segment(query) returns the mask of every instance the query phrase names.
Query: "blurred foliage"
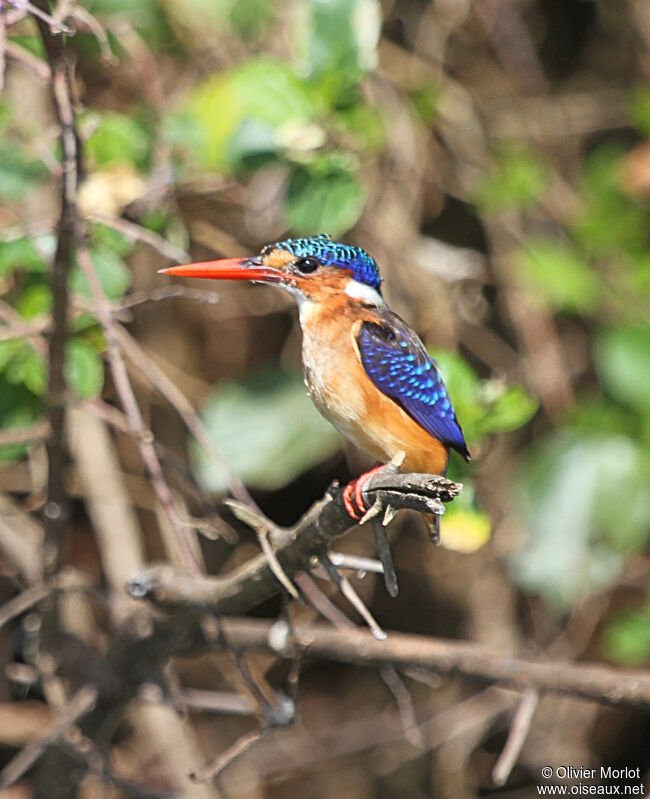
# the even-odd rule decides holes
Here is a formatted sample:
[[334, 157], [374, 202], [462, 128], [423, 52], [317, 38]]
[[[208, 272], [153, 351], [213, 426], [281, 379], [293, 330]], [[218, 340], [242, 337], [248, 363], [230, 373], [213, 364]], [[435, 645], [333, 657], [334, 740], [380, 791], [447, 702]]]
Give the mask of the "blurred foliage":
[[[202, 411], [202, 416], [211, 437], [229, 465], [245, 482], [256, 488], [273, 489], [282, 487], [308, 469], [334, 453], [341, 443], [337, 432], [316, 412], [307, 396], [301, 376], [270, 369], [239, 382], [223, 382], [214, 391]], [[227, 476], [218, 463], [195, 447], [194, 452], [197, 475], [202, 485], [209, 490], [222, 491], [228, 486]]]

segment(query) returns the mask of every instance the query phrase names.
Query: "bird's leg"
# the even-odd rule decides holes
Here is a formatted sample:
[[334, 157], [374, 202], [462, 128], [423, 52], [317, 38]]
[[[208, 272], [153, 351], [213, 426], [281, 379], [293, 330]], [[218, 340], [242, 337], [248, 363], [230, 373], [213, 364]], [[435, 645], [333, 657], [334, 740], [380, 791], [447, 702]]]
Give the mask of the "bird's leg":
[[[343, 502], [347, 512], [354, 520], [362, 523], [369, 520], [372, 527], [377, 549], [377, 553], [382, 564], [386, 588], [389, 594], [393, 597], [397, 596], [398, 592], [397, 578], [383, 521], [377, 517], [381, 510], [380, 506], [369, 507], [362, 494], [372, 475], [391, 466], [391, 464], [381, 464], [352, 481], [346, 486], [343, 492]], [[390, 508], [386, 508], [387, 513]]]
[[386, 468], [386, 465], [381, 464], [364, 473], [357, 478], [349, 482], [344, 489], [342, 498], [346, 511], [351, 518], [356, 521], [361, 521], [370, 509], [363, 496], [363, 492], [366, 486], [373, 474]]

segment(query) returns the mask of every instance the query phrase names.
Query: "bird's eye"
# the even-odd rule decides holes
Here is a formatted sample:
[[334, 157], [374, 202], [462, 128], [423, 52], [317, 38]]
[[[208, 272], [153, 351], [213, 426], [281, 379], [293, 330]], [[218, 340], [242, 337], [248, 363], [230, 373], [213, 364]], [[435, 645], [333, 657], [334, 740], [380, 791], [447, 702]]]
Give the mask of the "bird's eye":
[[312, 273], [316, 271], [320, 266], [319, 261], [314, 257], [308, 256], [299, 259], [296, 263], [296, 266], [301, 273], [306, 274]]

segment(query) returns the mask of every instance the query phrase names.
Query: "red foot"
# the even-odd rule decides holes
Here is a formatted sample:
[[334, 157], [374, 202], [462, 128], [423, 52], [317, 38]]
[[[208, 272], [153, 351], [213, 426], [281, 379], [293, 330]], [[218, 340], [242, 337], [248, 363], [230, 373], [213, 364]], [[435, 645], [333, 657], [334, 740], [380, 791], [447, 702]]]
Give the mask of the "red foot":
[[369, 509], [363, 497], [363, 492], [372, 475], [384, 468], [383, 463], [364, 473], [354, 480], [347, 484], [344, 489], [342, 497], [344, 506], [349, 516], [357, 522], [366, 514]]

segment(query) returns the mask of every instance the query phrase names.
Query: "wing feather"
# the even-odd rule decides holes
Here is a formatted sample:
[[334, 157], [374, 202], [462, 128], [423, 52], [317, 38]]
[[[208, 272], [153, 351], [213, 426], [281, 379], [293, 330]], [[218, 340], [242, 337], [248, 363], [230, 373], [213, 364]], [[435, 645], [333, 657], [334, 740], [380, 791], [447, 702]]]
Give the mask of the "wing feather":
[[458, 422], [444, 383], [435, 363], [418, 337], [397, 315], [387, 309], [374, 309], [379, 321], [363, 321], [357, 333], [357, 344], [362, 365], [371, 380], [380, 391], [400, 405], [407, 414], [443, 444], [456, 450], [469, 461], [470, 457], [461, 427]]

